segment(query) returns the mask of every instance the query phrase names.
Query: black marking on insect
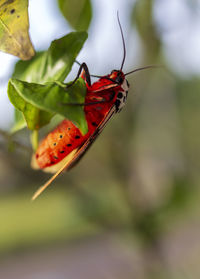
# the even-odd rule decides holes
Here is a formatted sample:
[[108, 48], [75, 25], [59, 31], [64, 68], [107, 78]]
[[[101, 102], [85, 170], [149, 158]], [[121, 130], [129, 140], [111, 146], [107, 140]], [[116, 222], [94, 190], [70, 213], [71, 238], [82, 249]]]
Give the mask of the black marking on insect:
[[120, 111], [119, 110], [120, 104], [121, 106], [121, 102], [118, 98], [115, 102], [116, 112]]
[[68, 145], [65, 145], [69, 147], [73, 145], [71, 144], [67, 144]]
[[121, 99], [123, 97], [123, 93], [121, 92], [119, 92], [117, 96], [117, 98]]
[[96, 122], [92, 122], [92, 125], [96, 127], [98, 126]]

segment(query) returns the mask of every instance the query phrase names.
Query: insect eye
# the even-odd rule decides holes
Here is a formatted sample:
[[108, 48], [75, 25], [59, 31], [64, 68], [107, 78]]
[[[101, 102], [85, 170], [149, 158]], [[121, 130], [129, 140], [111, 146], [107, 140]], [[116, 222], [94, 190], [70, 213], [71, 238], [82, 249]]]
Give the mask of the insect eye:
[[115, 80], [117, 82], [115, 83], [122, 84], [124, 79], [120, 76], [117, 76]]

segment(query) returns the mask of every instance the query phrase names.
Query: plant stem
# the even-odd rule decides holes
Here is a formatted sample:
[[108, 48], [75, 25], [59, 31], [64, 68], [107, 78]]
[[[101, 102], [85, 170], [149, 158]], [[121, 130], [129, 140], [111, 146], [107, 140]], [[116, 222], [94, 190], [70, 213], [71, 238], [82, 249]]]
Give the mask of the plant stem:
[[31, 136], [31, 140], [33, 151], [36, 151], [38, 147], [38, 130], [34, 130], [31, 134], [30, 138]]

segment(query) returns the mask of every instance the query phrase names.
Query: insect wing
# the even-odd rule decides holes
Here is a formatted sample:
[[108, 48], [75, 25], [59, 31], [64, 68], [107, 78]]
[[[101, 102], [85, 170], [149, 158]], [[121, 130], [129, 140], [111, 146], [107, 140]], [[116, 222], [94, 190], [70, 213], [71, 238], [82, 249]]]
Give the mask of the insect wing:
[[104, 85], [101, 87], [95, 90], [93, 90], [93, 93], [96, 93], [101, 92], [101, 93], [105, 91], [107, 94], [107, 90], [115, 88], [119, 85], [117, 84], [107, 84], [109, 85]]
[[91, 145], [102, 131], [107, 123], [116, 111], [115, 109], [115, 105], [114, 104], [111, 108], [100, 123], [97, 127], [94, 132], [77, 151], [75, 151], [73, 155], [70, 160], [65, 163], [49, 180], [36, 191], [32, 198], [32, 200], [34, 200], [51, 184], [57, 177], [62, 171], [67, 170], [75, 165], [82, 157], [89, 148]]

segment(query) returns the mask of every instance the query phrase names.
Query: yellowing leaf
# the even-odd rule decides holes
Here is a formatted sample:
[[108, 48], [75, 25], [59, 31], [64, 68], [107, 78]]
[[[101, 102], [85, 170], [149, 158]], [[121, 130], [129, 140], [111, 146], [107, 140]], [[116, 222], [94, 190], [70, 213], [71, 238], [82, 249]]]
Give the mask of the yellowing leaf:
[[28, 12], [28, 0], [0, 0], [0, 50], [11, 54], [17, 56], [23, 60], [27, 60], [31, 59], [34, 55], [34, 50], [30, 40], [28, 31], [29, 27]]

